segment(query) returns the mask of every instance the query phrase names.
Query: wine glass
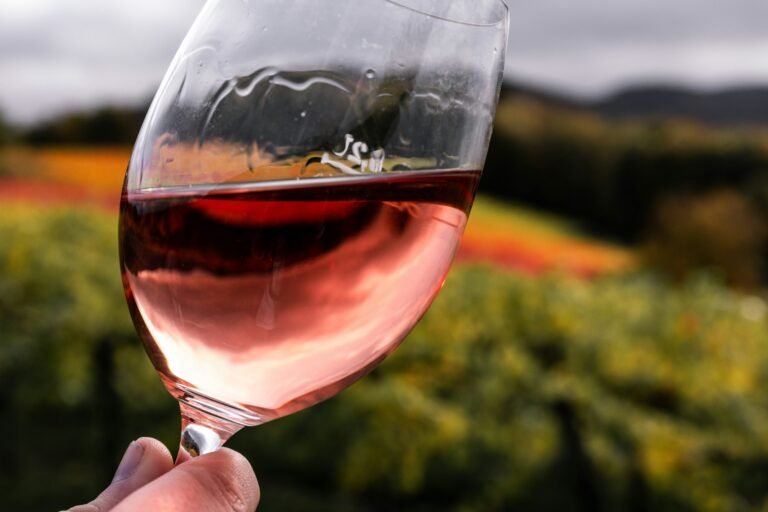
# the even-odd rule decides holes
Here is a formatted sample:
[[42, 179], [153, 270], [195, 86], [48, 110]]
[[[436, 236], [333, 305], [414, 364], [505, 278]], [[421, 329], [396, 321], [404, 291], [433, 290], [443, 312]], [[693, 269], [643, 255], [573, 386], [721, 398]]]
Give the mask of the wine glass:
[[394, 350], [428, 308], [443, 283], [465, 227], [487, 151], [501, 81], [507, 33], [507, 5], [499, 0], [209, 0], [185, 39], [159, 89], [140, 132], [125, 179], [120, 216], [120, 251], [124, 289], [135, 326], [166, 388], [180, 402], [182, 421], [180, 459], [216, 450], [242, 426], [255, 426], [302, 409], [332, 396], [366, 374]]

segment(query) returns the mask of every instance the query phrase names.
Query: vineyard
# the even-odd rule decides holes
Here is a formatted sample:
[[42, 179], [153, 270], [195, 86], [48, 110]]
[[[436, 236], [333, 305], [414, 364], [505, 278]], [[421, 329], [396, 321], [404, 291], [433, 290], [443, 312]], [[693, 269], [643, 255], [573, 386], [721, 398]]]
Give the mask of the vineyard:
[[[713, 275], [697, 274], [674, 286], [643, 267], [635, 251], [594, 238], [564, 219], [484, 197], [478, 198], [457, 265], [435, 305], [405, 343], [380, 369], [335, 399], [291, 417], [238, 434], [231, 445], [248, 455], [261, 479], [264, 510], [417, 511], [571, 510], [748, 511], [768, 506], [768, 411], [764, 397], [768, 364], [767, 306], [760, 297], [732, 291]], [[116, 254], [116, 213], [127, 150], [58, 149], [5, 152], [0, 159], [2, 213], [0, 217], [0, 415], [0, 437], [14, 441], [0, 444], [0, 509], [48, 510], [86, 500], [105, 484], [125, 444], [141, 435], [155, 435], [171, 446], [177, 442], [177, 413], [136, 338], [123, 301]], [[39, 481], [46, 481], [51, 491], [39, 493]]]
[[[583, 114], [559, 112], [511, 99], [502, 106], [481, 194], [476, 202], [456, 265], [436, 303], [398, 351], [367, 378], [332, 400], [287, 418], [239, 433], [231, 443], [253, 463], [264, 493], [260, 511], [288, 510], [357, 512], [410, 511], [486, 512], [516, 510], [750, 512], [768, 509], [768, 305], [764, 299], [768, 248], [768, 139], [764, 133], [724, 132], [686, 123], [612, 124]], [[172, 447], [178, 442], [178, 412], [150, 365], [126, 312], [117, 262], [116, 218], [127, 148], [0, 148], [0, 440], [0, 509], [45, 511], [85, 501], [104, 488], [127, 442], [141, 435], [156, 436]]]
[[[262, 481], [264, 510], [432, 511], [563, 510], [748, 511], [768, 505], [768, 422], [765, 399], [768, 335], [764, 327], [768, 309], [761, 299], [729, 291], [712, 278], [702, 277], [675, 288], [643, 270], [583, 280], [556, 273], [536, 276], [463, 263], [454, 270], [435, 306], [394, 356], [369, 377], [324, 405], [237, 435], [232, 444], [249, 457]], [[0, 493], [3, 509], [48, 510], [85, 500], [105, 484], [126, 442], [141, 435], [154, 435], [172, 446], [178, 441], [177, 412], [137, 341], [123, 301], [117, 263], [114, 213], [104, 210], [7, 203], [0, 219], [0, 325], [4, 326], [0, 355], [0, 437], [14, 442], [0, 444]], [[39, 481], [47, 482], [47, 493], [40, 493]]]

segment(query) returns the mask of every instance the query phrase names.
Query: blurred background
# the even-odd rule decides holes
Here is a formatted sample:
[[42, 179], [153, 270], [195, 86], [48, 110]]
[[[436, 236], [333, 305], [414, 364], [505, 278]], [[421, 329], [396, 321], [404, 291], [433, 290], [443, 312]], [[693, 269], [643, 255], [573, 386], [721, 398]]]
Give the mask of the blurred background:
[[[260, 511], [508, 511], [737, 511], [768, 510], [768, 151], [768, 4], [761, 0], [510, 1], [512, 25], [504, 87], [482, 188], [457, 263], [438, 301], [400, 350], [370, 376], [325, 404], [235, 436], [231, 446], [246, 453], [260, 478], [264, 495]], [[0, 510], [46, 511], [88, 501], [107, 484], [128, 442], [144, 434], [159, 437], [174, 451], [178, 441], [178, 412], [149, 363], [134, 332], [123, 300], [116, 251], [117, 202], [130, 148], [155, 88], [202, 1], [3, 0], [0, 4], [0, 441]]]

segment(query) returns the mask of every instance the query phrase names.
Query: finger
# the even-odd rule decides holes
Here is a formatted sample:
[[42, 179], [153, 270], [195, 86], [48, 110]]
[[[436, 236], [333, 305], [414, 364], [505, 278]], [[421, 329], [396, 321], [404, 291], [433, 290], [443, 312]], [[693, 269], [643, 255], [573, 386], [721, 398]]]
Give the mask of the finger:
[[150, 510], [160, 512], [251, 512], [255, 510], [260, 498], [260, 490], [254, 473], [248, 461], [241, 455], [231, 450], [223, 449], [216, 452], [199, 457], [179, 465], [169, 472], [134, 493], [118, 505], [113, 512], [133, 512]]
[[174, 467], [171, 455], [165, 446], [157, 440], [149, 438], [142, 438], [131, 443], [125, 453], [110, 485], [91, 503], [70, 509], [70, 512], [107, 512], [136, 490], [142, 487], [164, 474]]

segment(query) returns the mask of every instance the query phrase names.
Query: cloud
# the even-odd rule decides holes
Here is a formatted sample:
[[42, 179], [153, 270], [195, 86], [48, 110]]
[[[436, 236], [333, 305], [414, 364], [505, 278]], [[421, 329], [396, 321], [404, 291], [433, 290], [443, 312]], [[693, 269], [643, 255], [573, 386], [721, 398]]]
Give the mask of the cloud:
[[[762, 0], [553, 0], [510, 0], [511, 28], [507, 76], [584, 95], [597, 95], [628, 83], [654, 81], [673, 81], [711, 88], [740, 82], [768, 83], [768, 32], [765, 27], [768, 16], [768, 2]], [[0, 5], [0, 109], [16, 122], [31, 122], [67, 110], [93, 107], [105, 103], [137, 103], [147, 100], [158, 82], [204, 0], [133, 0], [129, 2], [94, 0], [1, 0]]]
[[14, 122], [30, 122], [72, 109], [89, 108], [105, 103], [139, 103], [150, 97], [194, 17], [202, 5], [202, 0], [133, 0], [129, 2], [100, 2], [96, 0], [69, 0], [65, 3], [46, 0], [6, 0], [0, 6], [0, 84], [0, 107]]
[[564, 41], [581, 46], [608, 43], [619, 44], [653, 42], [671, 44], [697, 42], [705, 40], [724, 40], [766, 38], [765, 21], [768, 17], [768, 4], [762, 0], [676, 0], [672, 2], [664, 0], [594, 0], [543, 0], [539, 2], [529, 2], [525, 0], [509, 0], [511, 17], [511, 40], [514, 46], [532, 49], [540, 49], [545, 47], [565, 49], [560, 43]]
[[768, 34], [764, 25], [768, 17], [768, 3], [763, 0], [676, 0], [671, 2], [664, 0], [546, 0], [535, 2], [524, 0], [509, 0], [511, 16], [510, 49], [508, 54], [507, 75], [520, 79], [537, 82], [584, 95], [600, 94], [617, 87], [636, 82], [664, 81], [685, 83], [700, 87], [714, 87], [743, 82], [768, 82], [768, 67], [765, 62]]

